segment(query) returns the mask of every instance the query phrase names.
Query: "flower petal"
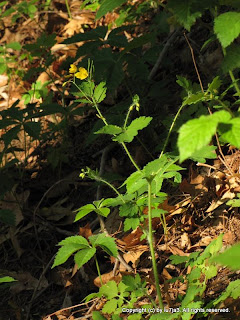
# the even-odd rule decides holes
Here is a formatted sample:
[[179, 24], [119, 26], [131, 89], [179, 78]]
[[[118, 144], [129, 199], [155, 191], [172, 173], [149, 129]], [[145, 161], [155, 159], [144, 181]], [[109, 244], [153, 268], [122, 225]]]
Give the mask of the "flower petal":
[[77, 67], [73, 64], [71, 64], [69, 69], [69, 73], [76, 73], [77, 71]]
[[75, 73], [75, 77], [81, 80], [83, 80], [87, 78], [88, 76], [88, 72], [85, 68], [81, 67], [79, 68], [79, 72]]

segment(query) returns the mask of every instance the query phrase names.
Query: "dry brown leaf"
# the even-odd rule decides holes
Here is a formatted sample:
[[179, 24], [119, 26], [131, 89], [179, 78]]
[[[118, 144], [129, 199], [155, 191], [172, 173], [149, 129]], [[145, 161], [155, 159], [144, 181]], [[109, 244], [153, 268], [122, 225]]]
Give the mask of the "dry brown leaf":
[[[112, 270], [111, 272], [101, 275], [102, 283], [105, 284], [109, 281], [113, 280], [114, 281], [117, 283], [121, 282], [122, 276], [119, 272], [119, 274], [114, 276]], [[95, 286], [99, 287], [100, 289], [101, 285], [101, 282], [99, 277], [98, 277], [94, 279], [94, 282]]]
[[178, 248], [174, 246], [168, 246], [168, 247], [170, 251], [173, 255], [185, 256], [189, 256], [189, 253], [186, 253], [181, 250]]
[[128, 249], [137, 245], [142, 244], [146, 241], [145, 240], [141, 241], [140, 239], [143, 234], [143, 232], [139, 229], [141, 228], [137, 228], [137, 229], [133, 231], [128, 235], [122, 238], [122, 239], [125, 243], [125, 249]]
[[229, 190], [226, 192], [225, 192], [221, 199], [216, 201], [214, 200], [206, 211], [208, 213], [212, 212], [213, 211], [218, 207], [229, 200], [235, 198], [235, 193]]
[[74, 35], [76, 33], [84, 32], [84, 29], [82, 27], [83, 24], [81, 20], [71, 19], [69, 23], [65, 25], [64, 30], [64, 36], [66, 37], [70, 37]]
[[165, 267], [162, 272], [162, 275], [168, 280], [172, 279], [172, 277], [168, 272]]
[[181, 244], [180, 244], [182, 249], [187, 248], [189, 248], [191, 245], [191, 243], [188, 235], [185, 231], [181, 236]]
[[[127, 264], [129, 264], [129, 262], [132, 262], [132, 267], [135, 268], [137, 267], [139, 260], [139, 259], [144, 252], [148, 250], [146, 247], [146, 250], [139, 250], [129, 251], [123, 255], [123, 257]], [[123, 269], [126, 270], [126, 269], [127, 268]], [[123, 265], [122, 267], [124, 267]], [[120, 266], [121, 268], [121, 265]]]
[[90, 227], [90, 225], [88, 222], [84, 227], [80, 227], [79, 230], [79, 235], [82, 236], [87, 239], [91, 236], [92, 236], [92, 231]]

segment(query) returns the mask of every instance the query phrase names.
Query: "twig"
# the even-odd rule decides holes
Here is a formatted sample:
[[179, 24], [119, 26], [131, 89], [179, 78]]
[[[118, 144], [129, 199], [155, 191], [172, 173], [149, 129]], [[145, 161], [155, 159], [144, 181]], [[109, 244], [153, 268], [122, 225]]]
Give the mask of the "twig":
[[184, 36], [186, 40], [188, 45], [191, 52], [192, 58], [194, 64], [195, 70], [197, 74], [200, 86], [203, 93], [204, 93], [203, 85], [201, 79], [197, 66], [195, 58], [193, 49], [187, 37], [185, 32], [184, 31]]
[[172, 33], [171, 33], [167, 41], [159, 55], [157, 60], [150, 73], [148, 77], [148, 80], [154, 79], [153, 78], [157, 72], [161, 63], [171, 44], [175, 39], [178, 34], [180, 30], [181, 29], [177, 29]]
[[[194, 54], [194, 51], [184, 31], [184, 36], [186, 40], [188, 45], [191, 52], [192, 58], [194, 64], [195, 70], [197, 74], [198, 78], [202, 93], [204, 94], [204, 90], [200, 75], [196, 62]], [[219, 152], [221, 156], [219, 158], [224, 164], [227, 169], [228, 167], [229, 172], [232, 173], [230, 168], [228, 166], [226, 162], [226, 160], [221, 148], [221, 147], [217, 133], [215, 133], [215, 136]], [[207, 106], [210, 116], [212, 113], [209, 107], [210, 106]]]

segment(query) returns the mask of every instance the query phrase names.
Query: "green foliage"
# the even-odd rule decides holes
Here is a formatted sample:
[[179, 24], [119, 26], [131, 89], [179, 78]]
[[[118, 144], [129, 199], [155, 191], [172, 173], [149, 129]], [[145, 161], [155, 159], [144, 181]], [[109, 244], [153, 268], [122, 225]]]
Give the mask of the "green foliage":
[[[123, 276], [122, 281], [118, 284], [114, 281], [110, 281], [104, 285], [100, 288], [98, 293], [91, 294], [85, 298], [86, 302], [95, 297], [100, 297], [104, 296], [107, 300], [107, 301], [103, 307], [102, 311], [94, 314], [96, 319], [104, 319], [102, 313], [111, 314], [112, 319], [121, 319], [120, 315], [124, 309], [129, 308], [133, 308], [139, 299], [146, 296], [147, 292], [146, 287], [146, 282], [141, 280], [140, 276], [138, 274], [134, 277], [130, 276]], [[131, 316], [127, 319], [141, 319], [142, 315], [138, 313], [137, 317], [132, 318]]]
[[9, 276], [4, 276], [6, 277], [0, 277], [0, 284], [3, 283], [15, 282], [16, 280], [13, 278]]
[[[227, 12], [218, 16], [214, 21], [214, 31], [216, 34], [223, 48], [225, 48], [228, 46], [239, 36], [240, 32], [240, 13], [236, 12]], [[229, 28], [229, 26], [230, 25], [233, 27]]]
[[231, 247], [218, 255], [218, 256], [213, 257], [210, 261], [215, 262], [228, 267], [234, 270], [240, 270], [240, 244], [236, 244]]
[[191, 27], [195, 22], [197, 18], [198, 18], [202, 15], [201, 11], [197, 10], [194, 10], [194, 6], [193, 6], [195, 1], [187, 0], [180, 1], [176, 0], [169, 0], [167, 6], [169, 10], [172, 10], [178, 22], [182, 25], [189, 31]]
[[85, 264], [95, 255], [96, 251], [96, 247], [99, 246], [106, 252], [110, 255], [117, 257], [117, 248], [113, 238], [109, 237], [104, 234], [99, 234], [89, 237], [89, 243], [84, 237], [80, 236], [72, 236], [65, 239], [61, 241], [58, 245], [61, 246], [56, 255], [52, 268], [53, 268], [67, 261], [70, 256], [77, 251], [74, 257], [75, 261], [79, 269]]
[[96, 19], [99, 19], [107, 13], [114, 10], [116, 8], [120, 6], [127, 1], [125, 0], [103, 0], [103, 1], [100, 6], [99, 10], [98, 10], [96, 15]]

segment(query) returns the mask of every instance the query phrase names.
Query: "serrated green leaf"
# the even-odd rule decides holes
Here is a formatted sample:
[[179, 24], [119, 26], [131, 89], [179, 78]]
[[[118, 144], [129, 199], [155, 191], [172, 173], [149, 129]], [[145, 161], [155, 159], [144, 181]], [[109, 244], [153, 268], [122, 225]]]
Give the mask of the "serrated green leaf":
[[142, 314], [140, 313], [136, 314], [138, 313], [128, 316], [128, 320], [141, 320], [142, 318]]
[[175, 265], [179, 264], [189, 261], [189, 257], [187, 256], [182, 256], [172, 255], [168, 258], [170, 259], [172, 264], [177, 264]]
[[126, 218], [124, 221], [124, 230], [125, 232], [131, 229], [134, 230], [139, 226], [140, 222], [139, 218]]
[[96, 248], [92, 248], [88, 247], [90, 248], [82, 249], [75, 254], [74, 258], [75, 262], [78, 266], [79, 269], [86, 263], [94, 256], [96, 252]]
[[94, 133], [97, 134], [108, 134], [112, 135], [119, 134], [122, 132], [122, 128], [119, 127], [115, 125], [107, 125], [105, 126], [96, 132]]
[[113, 138], [113, 141], [117, 141], [121, 143], [124, 142], [131, 142], [138, 133], [138, 131], [148, 126], [148, 125], [152, 119], [152, 117], [148, 117], [142, 116], [132, 121], [130, 125], [126, 128], [125, 132], [122, 133], [117, 136], [118, 137]]
[[39, 137], [41, 129], [41, 122], [34, 122], [28, 121], [23, 124], [24, 129], [28, 134], [31, 138], [32, 137], [36, 139], [39, 139]]
[[21, 50], [21, 44], [18, 42], [12, 42], [8, 44], [7, 43], [6, 48], [10, 48], [14, 50]]
[[7, 68], [7, 64], [5, 63], [0, 63], [0, 74], [2, 74], [6, 72]]
[[[226, 142], [238, 148], [240, 147], [240, 118], [235, 118], [230, 120], [229, 120], [226, 126], [226, 132], [222, 133], [221, 135], [221, 139]], [[220, 126], [219, 130], [223, 131], [224, 126]]]
[[[108, 31], [108, 28], [104, 26], [101, 26], [94, 29], [94, 28], [87, 32], [77, 34], [63, 41], [64, 44], [70, 44], [79, 42], [83, 41], [94, 40], [104, 39], [105, 36], [107, 31]], [[99, 47], [99, 42], [98, 45]]]
[[110, 300], [110, 299], [114, 299], [113, 298], [118, 296], [118, 289], [117, 285], [115, 281], [110, 281], [104, 285], [99, 289], [99, 293], [104, 296]]
[[196, 151], [191, 155], [190, 159], [197, 162], [204, 163], [206, 162], [206, 159], [216, 159], [216, 151], [215, 153], [216, 147], [212, 145], [208, 145], [201, 148], [201, 149]]
[[131, 41], [128, 44], [122, 52], [121, 55], [125, 54], [125, 53], [137, 48], [142, 47], [143, 45], [152, 41], [156, 38], [155, 37], [154, 33], [149, 33], [135, 38]]
[[18, 281], [13, 278], [9, 276], [4, 276], [6, 277], [0, 277], [0, 283], [5, 283]]
[[203, 253], [197, 258], [196, 264], [201, 264], [208, 258], [214, 255], [219, 252], [222, 247], [222, 244], [223, 234], [220, 234], [217, 239], [213, 240], [205, 249]]
[[197, 151], [204, 147], [210, 142], [212, 137], [215, 133], [219, 122], [223, 122], [229, 117], [231, 117], [229, 113], [224, 111], [218, 111], [212, 115], [202, 116], [197, 119], [190, 120], [181, 127], [179, 131], [178, 143], [178, 147], [180, 152], [180, 162], [181, 162], [190, 157]]
[[102, 310], [105, 313], [109, 313], [107, 314], [113, 313], [116, 309], [118, 304], [118, 300], [116, 299], [111, 299], [111, 300], [106, 302]]
[[229, 297], [231, 297], [235, 299], [239, 298], [240, 294], [240, 279], [233, 281], [229, 283], [228, 287], [226, 289], [217, 299], [213, 301], [213, 305], [217, 305], [218, 304], [222, 301], [226, 300]]
[[92, 204], [88, 204], [86, 205], [81, 207], [76, 215], [74, 222], [75, 222], [81, 219], [85, 216], [91, 212], [95, 210], [95, 206]]
[[164, 313], [159, 313], [151, 316], [149, 320], [170, 320], [177, 319], [178, 315], [179, 317], [178, 313], [174, 314], [169, 314], [171, 313], [162, 312]]
[[10, 125], [17, 124], [17, 122], [13, 120], [9, 119], [0, 119], [0, 129], [4, 129], [6, 128]]
[[89, 243], [88, 242], [84, 237], [80, 236], [70, 236], [72, 237], [67, 237], [67, 238], [58, 243], [58, 245], [62, 246], [67, 245], [73, 245], [71, 244], [75, 245], [75, 244], [79, 246], [78, 248], [80, 249], [85, 247], [89, 247]]
[[240, 199], [231, 199], [233, 200], [229, 200], [226, 204], [233, 207], [240, 207]]
[[128, 194], [129, 194], [133, 193], [137, 191], [142, 187], [145, 185], [147, 186], [147, 183], [145, 179], [143, 179], [143, 175], [142, 172], [136, 171], [128, 177], [126, 181], [125, 181], [123, 185], [127, 184], [127, 190]]
[[184, 106], [187, 105], [195, 104], [201, 101], [204, 101], [205, 99], [204, 93], [200, 92], [199, 93], [193, 94], [188, 97], [184, 100], [182, 105]]
[[222, 82], [219, 77], [220, 76], [218, 76], [214, 78], [212, 82], [208, 85], [208, 89], [211, 93], [216, 94], [216, 92], [220, 87], [222, 83]]
[[221, 264], [230, 268], [234, 270], [240, 270], [240, 243], [236, 244], [231, 247], [218, 255], [218, 256], [211, 258], [211, 261], [214, 262]]
[[65, 245], [60, 248], [57, 253], [55, 258], [53, 266], [50, 268], [54, 268], [54, 267], [59, 265], [62, 264], [67, 261], [67, 260], [72, 254], [80, 249], [78, 244], [70, 244], [69, 245]]
[[222, 63], [221, 66], [223, 72], [226, 73], [230, 71], [232, 71], [237, 68], [240, 68], [240, 49], [239, 45], [232, 44], [232, 45], [227, 48], [226, 51], [226, 55], [225, 55]]
[[106, 92], [107, 88], [105, 87], [106, 83], [104, 82], [102, 82], [95, 88], [94, 93], [94, 98], [97, 103], [98, 103], [102, 102], [105, 98], [106, 96]]
[[108, 320], [102, 315], [100, 315], [102, 314], [98, 311], [93, 311], [92, 314], [92, 319], [95, 320]]
[[107, 217], [109, 215], [110, 211], [110, 209], [108, 208], [100, 208], [96, 210], [98, 214], [104, 217]]
[[239, 36], [240, 32], [240, 13], [238, 12], [227, 12], [218, 16], [214, 21], [214, 31], [222, 46], [225, 48], [229, 45]]
[[207, 280], [208, 280], [216, 276], [218, 272], [218, 268], [216, 267], [217, 266], [211, 265], [207, 267], [207, 269], [206, 267], [204, 272], [206, 279]]
[[5, 145], [5, 148], [7, 148], [9, 144], [10, 144], [12, 140], [17, 139], [18, 139], [18, 133], [19, 133], [21, 129], [21, 125], [16, 125], [16, 126], [7, 131], [2, 137], [3, 140]]
[[96, 14], [96, 19], [99, 19], [107, 13], [111, 11], [112, 11], [118, 7], [120, 7], [124, 2], [125, 4], [126, 0], [104, 0], [101, 4], [99, 9]]
[[202, 13], [203, 12], [193, 10], [192, 6], [193, 2], [192, 0], [180, 0], [182, 1], [176, 0], [169, 0], [167, 6], [170, 10], [173, 10], [178, 22], [182, 25], [189, 31], [190, 31], [191, 27], [195, 22], [197, 18], [201, 17]]
[[118, 253], [117, 245], [116, 244], [114, 240], [114, 238], [110, 237], [103, 233], [102, 234], [94, 235], [89, 237], [89, 240], [94, 247], [99, 246], [106, 252], [111, 256], [117, 257]]
[[119, 216], [122, 217], [131, 217], [135, 216], [138, 212], [138, 206], [135, 205], [135, 203], [128, 202], [130, 203], [126, 203], [120, 206], [119, 211]]
[[192, 284], [192, 285], [188, 287], [186, 294], [182, 302], [182, 307], [185, 308], [190, 304], [201, 291], [201, 288], [197, 285]]

